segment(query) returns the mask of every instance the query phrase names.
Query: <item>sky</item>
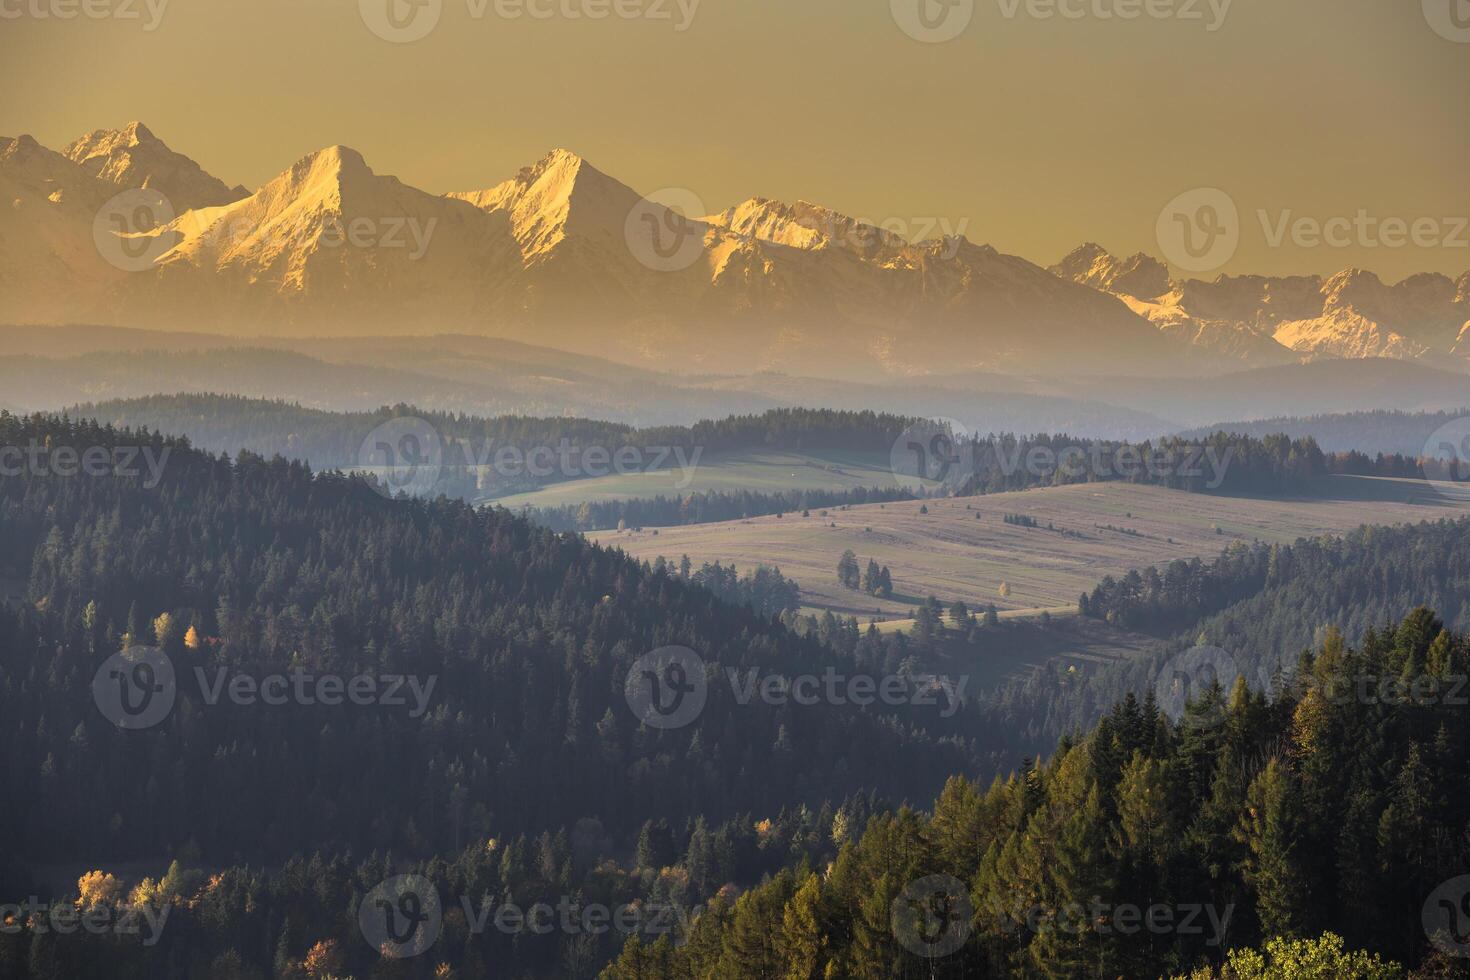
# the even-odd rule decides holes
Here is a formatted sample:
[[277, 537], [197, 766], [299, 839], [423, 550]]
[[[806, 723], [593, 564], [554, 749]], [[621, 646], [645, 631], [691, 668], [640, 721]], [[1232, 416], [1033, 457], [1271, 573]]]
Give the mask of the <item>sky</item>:
[[1427, 270], [1457, 276], [1470, 269], [1470, 105], [1470, 0], [424, 0], [0, 0], [0, 135], [30, 134], [56, 149], [86, 131], [137, 120], [225, 181], [256, 187], [310, 151], [339, 142], [361, 151], [374, 169], [436, 193], [489, 187], [560, 146], [643, 193], [684, 187], [714, 212], [752, 196], [813, 201], [916, 237], [947, 230], [1047, 265], [1086, 240], [1120, 254], [1148, 251], [1191, 273], [1329, 274], [1346, 266], [1373, 269], [1390, 281]]

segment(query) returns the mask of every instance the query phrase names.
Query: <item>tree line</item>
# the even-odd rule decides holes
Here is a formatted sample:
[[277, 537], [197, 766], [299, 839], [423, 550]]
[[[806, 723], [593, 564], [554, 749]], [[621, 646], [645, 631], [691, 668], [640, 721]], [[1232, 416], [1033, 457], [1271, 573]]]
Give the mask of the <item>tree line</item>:
[[[1244, 971], [1259, 945], [1285, 961], [1292, 939], [1318, 957], [1315, 972], [1226, 973], [1230, 976], [1403, 977], [1405, 964], [1426, 978], [1452, 975], [1456, 960], [1433, 948], [1420, 912], [1442, 882], [1470, 864], [1470, 715], [1448, 699], [1470, 666], [1470, 644], [1425, 608], [1352, 648], [1335, 632], [1300, 659], [1298, 684], [1273, 698], [1251, 690], [1239, 676], [1201, 688], [1172, 721], [1152, 698], [1124, 698], [1085, 736], [1063, 739], [1049, 760], [1029, 760], [1010, 776], [988, 784], [955, 776], [927, 812], [905, 807], [875, 815], [860, 836], [835, 842], [828, 861], [799, 861], [730, 901], [714, 901], [692, 924], [685, 944], [632, 936], [604, 980], [751, 976], [868, 978], [1000, 976], [1209, 976], [1227, 960]], [[1360, 675], [1422, 678], [1421, 698], [1387, 703], [1338, 698], [1330, 694]], [[906, 935], [903, 916], [916, 905], [914, 935]]]

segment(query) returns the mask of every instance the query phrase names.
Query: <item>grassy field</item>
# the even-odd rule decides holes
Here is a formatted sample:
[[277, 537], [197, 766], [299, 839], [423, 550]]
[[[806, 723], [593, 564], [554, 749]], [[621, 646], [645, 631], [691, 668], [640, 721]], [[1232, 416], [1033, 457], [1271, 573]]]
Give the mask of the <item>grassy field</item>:
[[807, 453], [754, 451], [702, 456], [688, 472], [676, 467], [644, 473], [619, 474], [555, 484], [537, 491], [502, 497], [492, 502], [508, 508], [573, 505], [588, 501], [607, 501], [674, 496], [694, 492], [747, 490], [767, 493], [797, 490], [839, 490], [897, 486], [888, 454], [832, 451]]
[[[1322, 480], [1319, 497], [1267, 499], [1188, 494], [1153, 487], [1103, 483], [927, 502], [927, 515], [919, 501], [864, 505], [803, 518], [799, 514], [636, 532], [597, 532], [588, 536], [642, 559], [690, 557], [695, 565], [717, 561], [747, 570], [761, 564], [775, 565], [800, 584], [807, 609], [871, 618], [902, 619], [929, 594], [982, 607], [989, 602], [1014, 615], [1059, 614], [1074, 607], [1079, 594], [1094, 587], [1103, 576], [1178, 558], [1214, 558], [1231, 540], [1289, 542], [1303, 536], [1340, 533], [1363, 524], [1391, 524], [1470, 515], [1470, 504], [1430, 494], [1422, 482], [1335, 477]], [[838, 558], [850, 547], [865, 567], [869, 557], [890, 568], [896, 593], [888, 601], [843, 588], [835, 581]], [[1039, 529], [1004, 524], [1005, 514], [1024, 514], [1039, 521]]]

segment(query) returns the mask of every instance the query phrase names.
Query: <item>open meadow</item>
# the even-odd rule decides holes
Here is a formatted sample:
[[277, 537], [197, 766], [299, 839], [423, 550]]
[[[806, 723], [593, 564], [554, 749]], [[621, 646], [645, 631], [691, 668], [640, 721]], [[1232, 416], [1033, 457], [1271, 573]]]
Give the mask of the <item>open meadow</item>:
[[[1146, 485], [1095, 483], [981, 496], [864, 505], [711, 524], [590, 534], [594, 540], [650, 562], [661, 555], [676, 563], [687, 553], [696, 568], [707, 562], [733, 563], [743, 571], [766, 563], [799, 582], [804, 608], [867, 618], [902, 619], [930, 594], [948, 604], [959, 598], [973, 607], [994, 603], [1003, 614], [1038, 615], [1042, 609], [1057, 615], [1073, 610], [1080, 592], [1091, 590], [1104, 576], [1180, 558], [1212, 558], [1233, 540], [1287, 543], [1299, 537], [1341, 533], [1363, 524], [1392, 524], [1470, 515], [1470, 502], [1434, 492], [1422, 481], [1329, 476], [1312, 498], [1257, 498], [1183, 493]], [[870, 558], [890, 568], [895, 593], [888, 600], [843, 587], [835, 576], [838, 559], [850, 548], [863, 568]], [[1035, 519], [1036, 528], [1006, 523], [1006, 514]]]
[[702, 455], [686, 470], [669, 461], [665, 468], [555, 483], [538, 490], [485, 501], [514, 510], [524, 507], [553, 507], [592, 501], [614, 501], [679, 496], [690, 493], [747, 491], [769, 493], [806, 490], [843, 491], [875, 487], [890, 488], [900, 486], [893, 474], [889, 454], [838, 450], [798, 452], [756, 450]]

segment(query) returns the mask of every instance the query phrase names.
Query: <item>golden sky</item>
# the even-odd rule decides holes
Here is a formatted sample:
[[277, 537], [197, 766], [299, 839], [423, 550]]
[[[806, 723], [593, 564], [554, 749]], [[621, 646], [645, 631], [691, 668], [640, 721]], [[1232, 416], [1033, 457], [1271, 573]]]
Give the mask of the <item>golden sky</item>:
[[[1440, 219], [1470, 215], [1470, 47], [1433, 6], [1470, 0], [1010, 0], [948, 0], [969, 25], [951, 41], [930, 44], [907, 35], [897, 21], [917, 24], [917, 0], [416, 0], [399, 14], [438, 17], [425, 37], [402, 44], [382, 39], [366, 23], [388, 23], [379, 0], [0, 0], [0, 134], [29, 133], [54, 148], [90, 129], [141, 119], [170, 144], [228, 182], [257, 186], [310, 150], [338, 142], [360, 149], [374, 169], [434, 192], [491, 186], [556, 146], [566, 146], [640, 191], [686, 186], [715, 211], [752, 195], [816, 201], [844, 212], [913, 229], [948, 228], [1047, 265], [1086, 239], [1118, 252], [1161, 252], [1155, 229], [1165, 204], [1194, 187], [1222, 188], [1240, 210], [1239, 245], [1221, 271], [1282, 274], [1366, 266], [1391, 280], [1425, 269], [1458, 275], [1470, 268], [1470, 232]], [[1269, 239], [1283, 218], [1353, 219], [1361, 213], [1370, 221], [1436, 219], [1417, 244], [1387, 247], [1376, 232], [1338, 232], [1342, 247]], [[60, 19], [86, 2], [94, 14]], [[930, 19], [942, 31], [962, 21]]]

